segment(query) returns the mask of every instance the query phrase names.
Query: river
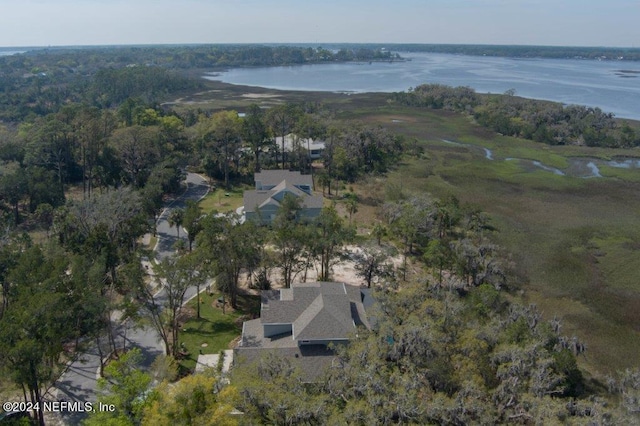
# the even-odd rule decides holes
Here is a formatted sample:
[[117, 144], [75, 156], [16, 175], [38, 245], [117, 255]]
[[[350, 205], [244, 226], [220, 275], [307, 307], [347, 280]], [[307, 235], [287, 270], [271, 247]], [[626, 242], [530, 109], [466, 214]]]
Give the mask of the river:
[[469, 86], [481, 93], [503, 93], [513, 88], [518, 96], [595, 107], [614, 114], [618, 117], [640, 120], [640, 62], [583, 60], [577, 59], [523, 59], [424, 53], [400, 53], [410, 61], [403, 62], [350, 63], [232, 69], [225, 72], [208, 75], [204, 77], [229, 83], [288, 90], [347, 92], [388, 92], [403, 91], [424, 83], [435, 83], [453, 86]]

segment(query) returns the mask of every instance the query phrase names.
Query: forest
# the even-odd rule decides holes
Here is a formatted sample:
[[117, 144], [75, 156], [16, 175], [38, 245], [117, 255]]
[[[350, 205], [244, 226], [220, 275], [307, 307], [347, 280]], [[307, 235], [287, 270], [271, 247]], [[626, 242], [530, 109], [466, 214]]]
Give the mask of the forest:
[[[519, 301], [520, 274], [509, 253], [495, 242], [500, 231], [487, 213], [452, 196], [442, 198], [392, 185], [386, 177], [412, 162], [427, 162], [430, 154], [422, 143], [377, 124], [340, 115], [340, 103], [329, 106], [317, 101], [283, 102], [265, 107], [252, 103], [238, 110], [195, 107], [177, 111], [160, 103], [203, 90], [207, 84], [184, 71], [193, 68], [388, 59], [390, 54], [368, 49], [340, 50], [253, 46], [189, 46], [37, 51], [3, 58], [0, 97], [0, 280], [2, 287], [0, 314], [0, 386], [14, 399], [40, 403], [69, 360], [91, 346], [106, 347], [112, 361], [101, 363], [98, 400], [116, 406], [115, 412], [90, 413], [85, 424], [555, 424], [619, 424], [637, 421], [640, 410], [640, 372], [629, 369], [596, 381], [588, 379], [577, 363], [588, 354], [589, 343], [565, 334], [559, 318], [544, 318], [537, 306]], [[360, 331], [350, 344], [335, 348], [336, 362], [319, 383], [306, 383], [288, 362], [266, 357], [250, 368], [235, 370], [227, 380], [214, 371], [198, 377], [180, 366], [183, 305], [187, 288], [203, 289], [211, 279], [232, 310], [242, 312], [243, 276], [256, 290], [288, 286], [315, 265], [320, 280], [330, 280], [332, 267], [344, 259], [346, 244], [363, 248], [355, 266], [363, 284], [373, 289], [378, 308], [376, 328]], [[496, 132], [550, 144], [631, 147], [639, 145], [637, 132], [599, 110], [523, 100], [512, 95], [480, 96], [466, 88], [420, 86], [406, 93], [396, 93], [382, 103], [462, 113]], [[184, 190], [185, 172], [198, 172], [225, 194], [252, 182], [254, 171], [278, 168], [313, 173], [317, 191], [325, 195], [325, 208], [313, 223], [299, 222], [296, 201], [287, 198], [270, 228], [238, 222], [234, 215], [203, 210], [195, 201], [172, 211], [168, 221], [179, 235], [182, 224], [190, 233], [174, 247], [175, 254], [152, 267], [168, 297], [160, 300], [142, 260], [155, 255], [141, 238], [155, 233], [155, 224], [163, 209]], [[136, 348], [126, 348], [116, 329], [122, 321], [150, 324], [161, 338], [167, 356], [158, 358], [151, 369], [141, 369], [141, 355]], [[307, 138], [324, 140], [327, 145], [320, 160], [311, 161], [302, 141]], [[274, 140], [294, 132], [299, 138], [287, 154]], [[374, 211], [372, 217], [354, 221], [359, 209]], [[37, 424], [45, 424], [44, 413], [36, 412]], [[280, 273], [277, 281], [270, 279], [275, 269]]]
[[583, 145], [594, 147], [627, 148], [640, 146], [640, 134], [624, 120], [616, 120], [612, 114], [604, 112], [598, 108], [575, 105], [564, 106], [557, 103], [523, 98], [515, 96], [515, 91], [509, 91], [503, 95], [481, 95], [467, 87], [452, 87], [430, 84], [424, 84], [405, 92], [393, 93], [392, 99], [403, 105], [448, 110], [472, 115], [478, 123], [500, 134], [528, 139], [551, 145]]
[[376, 50], [362, 47], [332, 51], [321, 47], [313, 48], [309, 47], [248, 45], [203, 45], [196, 46], [87, 47], [81, 48], [61, 48], [34, 50], [22, 54], [0, 57], [0, 102], [3, 106], [0, 115], [0, 120], [12, 122], [24, 119], [30, 114], [43, 115], [56, 111], [65, 104], [76, 102], [99, 107], [109, 107], [120, 103], [126, 99], [140, 97], [149, 103], [168, 93], [184, 90], [194, 91], [203, 84], [197, 79], [188, 79], [174, 71], [195, 69], [208, 71], [236, 66], [260, 66], [293, 65], [333, 62], [388, 60], [401, 60], [399, 56], [388, 51]]

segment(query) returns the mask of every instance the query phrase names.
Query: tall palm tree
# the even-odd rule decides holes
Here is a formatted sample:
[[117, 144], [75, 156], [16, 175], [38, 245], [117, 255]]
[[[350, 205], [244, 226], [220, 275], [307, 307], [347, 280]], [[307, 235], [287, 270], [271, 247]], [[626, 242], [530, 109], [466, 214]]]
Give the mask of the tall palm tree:
[[184, 218], [184, 210], [181, 208], [176, 208], [171, 211], [168, 218], [168, 222], [170, 227], [176, 226], [177, 233], [177, 237], [180, 238], [179, 231], [180, 226], [183, 224]]
[[346, 209], [349, 214], [349, 220], [351, 224], [352, 222], [352, 215], [356, 213], [358, 210], [358, 206], [357, 195], [353, 193], [347, 195], [349, 196], [344, 201]]

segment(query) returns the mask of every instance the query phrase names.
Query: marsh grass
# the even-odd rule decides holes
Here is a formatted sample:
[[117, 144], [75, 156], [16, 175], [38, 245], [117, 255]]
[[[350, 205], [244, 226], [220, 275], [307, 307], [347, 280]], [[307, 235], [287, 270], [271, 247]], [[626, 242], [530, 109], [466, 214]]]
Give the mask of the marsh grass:
[[624, 169], [626, 168], [617, 168], [605, 165], [599, 167], [600, 172], [604, 177], [608, 177], [622, 180], [628, 182], [640, 182], [640, 169], [636, 168]]
[[[539, 306], [547, 319], [557, 316], [564, 321], [564, 334], [577, 336], [587, 343], [588, 353], [578, 361], [592, 374], [599, 377], [637, 364], [640, 351], [640, 245], [640, 187], [636, 184], [640, 179], [639, 170], [601, 166], [603, 178], [589, 179], [558, 175], [514, 161], [502, 161], [509, 157], [536, 160], [555, 168], [564, 169], [569, 165], [569, 157], [609, 158], [633, 154], [633, 152], [579, 147], [552, 147], [528, 141], [487, 134], [462, 117], [438, 119], [444, 117], [438, 112], [421, 110], [422, 114], [408, 113], [403, 121], [402, 111], [394, 110], [393, 117], [402, 123], [394, 123], [396, 130], [410, 137], [418, 137], [426, 152], [422, 159], [410, 159], [388, 176], [388, 181], [406, 193], [427, 191], [440, 198], [452, 195], [489, 213], [493, 224], [500, 230], [494, 237], [512, 256], [517, 266], [515, 287], [525, 290], [525, 297]], [[485, 159], [482, 149], [444, 144], [441, 138], [492, 149], [494, 160]], [[363, 120], [389, 126], [386, 122], [391, 115], [370, 111], [371, 117], [361, 116]]]

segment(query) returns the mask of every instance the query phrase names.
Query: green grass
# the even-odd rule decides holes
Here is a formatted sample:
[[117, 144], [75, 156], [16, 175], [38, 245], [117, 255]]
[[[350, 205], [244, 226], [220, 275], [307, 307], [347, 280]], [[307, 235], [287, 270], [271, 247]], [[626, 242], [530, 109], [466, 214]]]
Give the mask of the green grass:
[[149, 243], [147, 247], [152, 250], [154, 249], [156, 245], [158, 240], [157, 236], [152, 235], [151, 234]]
[[513, 142], [508, 146], [503, 145], [496, 148], [494, 152], [494, 157], [499, 159], [510, 158], [519, 158], [523, 159], [536, 160], [541, 162], [548, 166], [564, 170], [570, 165], [566, 157], [543, 145], [539, 146], [527, 146], [521, 141], [510, 138]]
[[[199, 354], [217, 354], [222, 350], [229, 349], [229, 343], [242, 334], [242, 327], [241, 318], [246, 315], [250, 316], [259, 310], [260, 301], [258, 296], [239, 296], [239, 310], [233, 311], [227, 305], [226, 314], [222, 313], [222, 308], [216, 307], [216, 300], [222, 295], [218, 294], [209, 295], [205, 291], [200, 295], [201, 318], [197, 320], [196, 315], [197, 297], [190, 301], [187, 305], [187, 310], [192, 314], [192, 318], [185, 323], [179, 337], [181, 344], [183, 343], [190, 355], [180, 361], [182, 368], [190, 371], [194, 369]], [[203, 343], [208, 346], [202, 347]]]
[[206, 214], [216, 211], [221, 213], [234, 212], [239, 207], [243, 205], [243, 194], [244, 190], [251, 189], [249, 186], [238, 186], [227, 191], [223, 188], [217, 188], [216, 190], [212, 191], [204, 198], [199, 203], [203, 213]]
[[637, 169], [632, 169], [618, 168], [602, 165], [604, 166], [599, 166], [600, 173], [604, 176], [618, 179], [623, 180], [629, 182], [640, 182], [640, 170], [636, 168]]

